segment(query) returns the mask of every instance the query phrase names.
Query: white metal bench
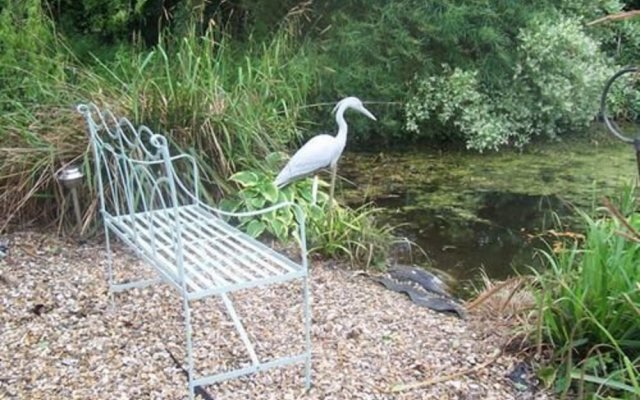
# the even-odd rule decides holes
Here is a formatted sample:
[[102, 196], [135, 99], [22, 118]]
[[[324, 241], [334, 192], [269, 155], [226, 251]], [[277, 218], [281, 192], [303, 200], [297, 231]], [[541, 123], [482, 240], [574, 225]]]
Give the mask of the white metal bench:
[[[100, 208], [105, 228], [109, 270], [108, 274], [111, 293], [146, 286], [161, 280], [171, 284], [182, 297], [184, 311], [189, 398], [193, 400], [195, 388], [279, 366], [300, 362], [305, 362], [305, 387], [309, 389], [311, 360], [309, 290], [304, 217], [301, 208], [293, 203], [285, 202], [255, 212], [231, 213], [216, 209], [200, 201], [198, 169], [195, 160], [189, 155], [183, 154], [171, 156], [167, 139], [142, 125], [137, 129], [125, 118], [117, 118], [109, 111], [101, 112], [94, 104], [78, 105], [78, 110], [85, 118], [88, 126], [95, 164], [96, 184], [100, 200]], [[301, 354], [260, 362], [228, 294], [233, 291], [293, 280], [302, 279], [305, 351]], [[196, 377], [194, 369], [190, 302], [214, 295], [220, 297], [251, 359], [251, 366], [212, 375]], [[246, 217], [273, 211], [283, 207], [293, 207], [299, 226], [297, 238], [301, 253], [300, 263], [295, 262], [249, 236], [227, 223], [221, 216]], [[110, 233], [114, 234], [157, 271], [158, 279], [117, 284], [114, 279], [110, 240]], [[191, 173], [179, 175], [179, 164]]]

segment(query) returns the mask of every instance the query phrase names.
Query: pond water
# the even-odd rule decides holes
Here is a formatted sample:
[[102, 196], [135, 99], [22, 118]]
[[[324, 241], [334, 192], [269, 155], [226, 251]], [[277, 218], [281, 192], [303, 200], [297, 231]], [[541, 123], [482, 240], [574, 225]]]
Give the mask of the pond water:
[[[600, 204], [603, 195], [614, 195], [617, 189], [634, 180], [636, 176], [635, 154], [632, 147], [611, 139], [599, 126], [588, 137], [535, 145], [521, 152], [509, 150], [482, 154], [464, 151], [442, 151], [414, 148], [410, 150], [368, 153], [346, 152], [340, 163], [340, 173], [344, 178], [337, 192], [349, 203], [354, 205], [371, 202], [382, 209], [381, 219], [397, 227], [396, 233], [418, 244], [427, 255], [412, 250], [412, 262], [442, 270], [464, 286], [479, 278], [482, 268], [490, 278], [501, 279], [536, 266], [535, 248], [553, 241], [553, 235], [546, 234], [550, 228], [556, 231], [579, 229], [572, 216], [574, 206], [589, 211]], [[561, 226], [557, 225], [555, 215], [560, 216]]]

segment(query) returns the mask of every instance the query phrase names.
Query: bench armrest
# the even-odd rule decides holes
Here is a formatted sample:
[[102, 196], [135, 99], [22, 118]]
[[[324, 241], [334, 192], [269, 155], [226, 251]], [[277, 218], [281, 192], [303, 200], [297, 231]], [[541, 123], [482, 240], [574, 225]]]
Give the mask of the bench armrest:
[[301, 250], [306, 253], [305, 219], [305, 215], [303, 209], [296, 203], [289, 201], [282, 202], [259, 210], [240, 212], [234, 212], [224, 211], [206, 204], [201, 201], [198, 201], [199, 205], [209, 211], [217, 214], [232, 217], [249, 217], [263, 214], [283, 208], [290, 207], [294, 210], [294, 214], [298, 223], [301, 243]]
[[252, 211], [236, 212], [224, 211], [206, 204], [199, 200], [199, 205], [210, 211], [217, 214], [232, 217], [249, 217], [263, 214], [283, 208], [288, 207], [293, 208], [295, 216], [299, 223], [304, 225], [305, 219], [304, 213], [302, 209], [298, 204], [288, 201], [283, 202], [261, 209]]

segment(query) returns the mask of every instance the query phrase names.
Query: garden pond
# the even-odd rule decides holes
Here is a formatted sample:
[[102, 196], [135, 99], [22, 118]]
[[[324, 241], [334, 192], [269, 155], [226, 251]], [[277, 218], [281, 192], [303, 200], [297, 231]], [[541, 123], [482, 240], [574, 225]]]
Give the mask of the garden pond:
[[602, 196], [615, 196], [617, 190], [634, 181], [637, 173], [635, 155], [632, 147], [610, 138], [603, 129], [597, 128], [587, 136], [528, 146], [524, 151], [506, 150], [482, 154], [460, 150], [441, 151], [416, 147], [411, 149], [369, 152], [347, 151], [340, 162], [339, 173], [343, 178], [337, 191], [349, 204], [355, 205], [370, 202], [381, 209], [380, 217], [385, 222], [397, 227], [396, 234], [418, 245], [424, 252], [417, 251], [405, 252], [402, 261], [431, 267], [450, 276], [462, 292], [481, 276], [482, 269], [491, 279], [502, 279], [540, 266], [535, 248], [549, 249], [559, 237], [553, 233], [569, 235], [580, 229], [573, 207], [589, 212], [601, 205]]

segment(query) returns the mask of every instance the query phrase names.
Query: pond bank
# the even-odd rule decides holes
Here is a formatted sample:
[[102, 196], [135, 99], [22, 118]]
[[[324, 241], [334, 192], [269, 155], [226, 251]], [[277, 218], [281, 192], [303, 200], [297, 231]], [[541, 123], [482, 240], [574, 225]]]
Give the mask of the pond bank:
[[[104, 243], [93, 240], [81, 246], [46, 233], [29, 231], [10, 234], [10, 253], [0, 264], [0, 351], [0, 398], [30, 399], [141, 398], [181, 399], [186, 397], [185, 379], [172, 360], [169, 351], [182, 361], [184, 336], [180, 300], [165, 284], [118, 294], [116, 310], [110, 312], [106, 284]], [[311, 269], [313, 364], [313, 387], [307, 395], [302, 392], [302, 367], [279, 369], [205, 388], [216, 399], [547, 399], [547, 395], [516, 383], [511, 379], [522, 367], [521, 359], [505, 352], [494, 358], [509, 340], [509, 320], [473, 314], [463, 320], [416, 306], [403, 295], [389, 291], [365, 277], [326, 263], [314, 262]], [[258, 323], [248, 324], [249, 336], [262, 342], [257, 348], [259, 355], [267, 357], [302, 347], [302, 339], [288, 334], [287, 326], [302, 332], [299, 286], [286, 284], [234, 295], [240, 317], [251, 317]], [[196, 361], [209, 372], [220, 366], [237, 366], [237, 360], [247, 361], [231, 328], [214, 298], [195, 303], [194, 320]], [[116, 247], [116, 266], [120, 278], [131, 277], [138, 262], [121, 248]], [[433, 380], [433, 384], [396, 393], [390, 391], [397, 385]], [[459, 377], [455, 373], [474, 370]]]

